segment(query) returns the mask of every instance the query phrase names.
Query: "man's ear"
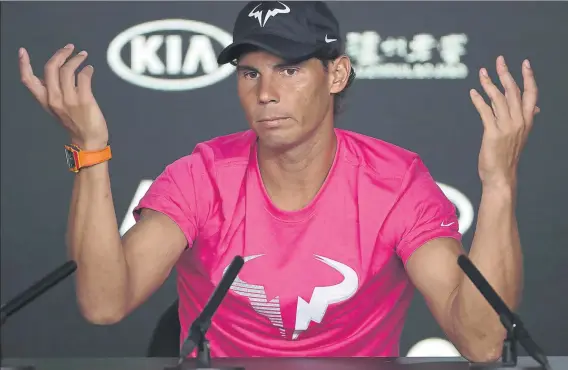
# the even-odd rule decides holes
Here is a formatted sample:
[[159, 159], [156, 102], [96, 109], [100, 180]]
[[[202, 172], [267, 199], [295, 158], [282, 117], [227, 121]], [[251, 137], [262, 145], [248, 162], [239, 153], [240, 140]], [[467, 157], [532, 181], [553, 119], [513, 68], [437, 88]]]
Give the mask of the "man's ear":
[[329, 66], [330, 88], [330, 93], [333, 94], [340, 93], [346, 86], [348, 82], [351, 69], [351, 62], [348, 56], [342, 55], [331, 62]]

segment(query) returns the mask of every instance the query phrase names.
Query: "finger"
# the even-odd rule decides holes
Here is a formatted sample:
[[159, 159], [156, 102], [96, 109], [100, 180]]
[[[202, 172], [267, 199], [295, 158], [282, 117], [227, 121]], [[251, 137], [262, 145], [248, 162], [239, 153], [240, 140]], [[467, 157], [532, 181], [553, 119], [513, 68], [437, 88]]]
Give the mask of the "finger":
[[49, 105], [53, 108], [61, 108], [62, 100], [62, 94], [60, 86], [59, 71], [60, 68], [65, 62], [72, 52], [74, 47], [71, 43], [56, 52], [45, 65], [45, 80], [47, 89], [48, 101]]
[[511, 74], [507, 66], [503, 56], [498, 56], [496, 63], [496, 67], [500, 81], [505, 91], [505, 96], [509, 109], [509, 113], [515, 122], [523, 123], [523, 118], [520, 89]]
[[495, 117], [493, 111], [490, 106], [486, 103], [484, 99], [475, 89], [470, 89], [470, 96], [473, 103], [478, 112], [483, 123], [486, 129], [490, 129], [495, 127]]
[[86, 59], [87, 55], [87, 51], [82, 51], [78, 53], [78, 54], [71, 58], [61, 67], [59, 76], [60, 80], [60, 84], [64, 101], [72, 103], [77, 100], [77, 96], [75, 79], [75, 73], [80, 64]]
[[533, 71], [528, 60], [525, 60], [523, 64], [522, 71], [524, 83], [522, 99], [522, 104], [523, 114], [525, 118], [526, 122], [532, 122], [532, 120], [538, 98], [538, 89], [534, 75]]
[[80, 101], [87, 102], [94, 98], [92, 92], [92, 76], [94, 72], [94, 68], [90, 65], [84, 67], [78, 75], [78, 86], [77, 88]]
[[505, 97], [493, 83], [487, 72], [486, 68], [481, 68], [480, 73], [480, 81], [483, 88], [485, 92], [491, 100], [495, 107], [494, 111], [494, 115], [498, 118], [506, 118], [510, 117], [509, 111], [506, 99]]
[[42, 106], [47, 107], [47, 91], [44, 85], [40, 79], [36, 76], [34, 74], [30, 61], [29, 55], [26, 49], [20, 47], [19, 54], [19, 64], [21, 79], [22, 83], [29, 89], [32, 94], [39, 102]]

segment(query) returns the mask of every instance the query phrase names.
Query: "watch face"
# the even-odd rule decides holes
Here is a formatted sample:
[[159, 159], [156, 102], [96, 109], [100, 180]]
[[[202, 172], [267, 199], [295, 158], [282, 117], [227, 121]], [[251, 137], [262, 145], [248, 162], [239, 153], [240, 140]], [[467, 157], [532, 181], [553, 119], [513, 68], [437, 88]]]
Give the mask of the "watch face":
[[74, 169], [76, 168], [76, 164], [74, 154], [71, 150], [66, 149], [65, 151], [66, 155], [67, 164], [70, 169]]

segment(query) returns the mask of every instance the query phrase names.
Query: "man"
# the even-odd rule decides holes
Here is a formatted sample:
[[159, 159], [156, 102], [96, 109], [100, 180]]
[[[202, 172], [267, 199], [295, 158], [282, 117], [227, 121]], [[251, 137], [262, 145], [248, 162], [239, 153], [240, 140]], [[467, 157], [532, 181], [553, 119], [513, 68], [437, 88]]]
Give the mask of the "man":
[[[238, 95], [251, 129], [199, 143], [192, 153], [172, 163], [159, 175], [134, 212], [137, 222], [121, 240], [112, 200], [108, 167], [108, 129], [91, 91], [92, 66], [82, 69], [75, 87], [74, 72], [86, 57], [85, 51], [72, 56], [73, 45], [59, 50], [45, 66], [45, 84], [33, 75], [26, 50], [20, 49], [21, 79], [43, 106], [63, 123], [76, 147], [67, 149], [76, 172], [69, 217], [68, 238], [70, 256], [77, 261], [77, 296], [83, 314], [92, 324], [115, 324], [144, 302], [165, 280], [175, 265], [178, 275], [179, 311], [183, 340], [191, 322], [203, 307], [234, 255], [244, 256], [246, 264], [214, 318], [209, 334], [213, 356], [399, 356], [399, 340], [414, 286], [424, 297], [435, 318], [463, 356], [473, 361], [490, 361], [499, 358], [504, 332], [496, 314], [456, 265], [457, 257], [463, 253], [455, 210], [434, 181], [418, 155], [383, 141], [334, 127], [336, 105], [354, 78], [336, 19], [323, 2], [251, 2], [238, 14], [234, 30], [234, 43], [221, 52], [218, 63], [236, 63]], [[479, 157], [479, 170], [483, 191], [475, 235], [469, 256], [512, 309], [517, 306], [522, 293], [522, 257], [515, 217], [516, 172], [518, 159], [536, 113], [537, 88], [528, 61], [523, 64], [524, 91], [522, 97], [501, 56], [497, 59], [497, 71], [505, 92], [504, 96], [481, 68], [479, 81], [491, 101], [492, 109], [474, 89], [470, 96], [482, 119], [485, 129]]]

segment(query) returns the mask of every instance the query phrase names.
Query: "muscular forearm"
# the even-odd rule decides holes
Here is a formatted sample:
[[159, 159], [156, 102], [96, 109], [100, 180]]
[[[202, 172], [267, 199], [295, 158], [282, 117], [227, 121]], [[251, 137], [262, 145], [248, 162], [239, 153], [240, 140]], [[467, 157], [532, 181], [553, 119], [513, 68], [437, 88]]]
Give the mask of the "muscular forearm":
[[82, 169], [76, 175], [69, 214], [67, 242], [70, 257], [76, 261], [78, 265], [76, 274], [77, 284], [77, 295], [79, 304], [84, 316], [90, 321], [101, 324], [111, 323], [119, 320], [126, 305], [127, 279], [127, 267], [121, 243], [112, 197], [107, 162], [92, 167]]
[[[494, 187], [484, 187], [479, 212], [477, 225], [469, 257], [487, 279], [491, 285], [511, 309], [515, 309], [519, 302], [522, 289], [522, 256], [515, 212], [515, 197], [516, 189], [514, 185]], [[455, 296], [452, 309], [452, 316], [457, 333], [463, 345], [470, 353], [469, 357], [479, 358], [483, 360], [491, 360], [498, 356], [500, 352], [505, 333], [504, 329], [496, 313], [468, 278], [464, 276]]]

